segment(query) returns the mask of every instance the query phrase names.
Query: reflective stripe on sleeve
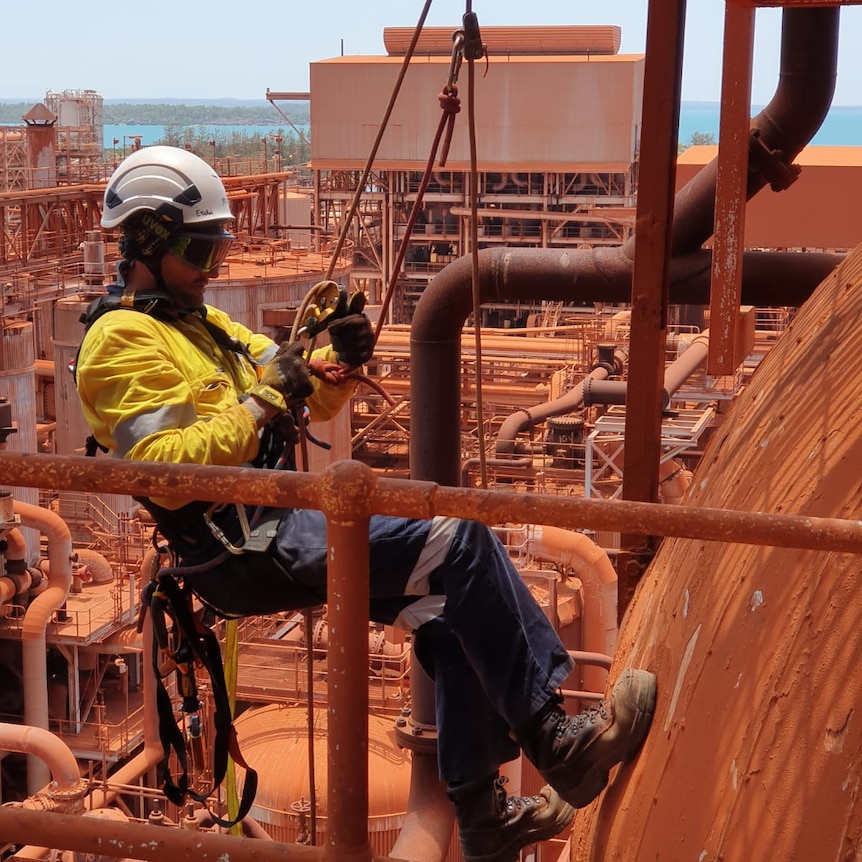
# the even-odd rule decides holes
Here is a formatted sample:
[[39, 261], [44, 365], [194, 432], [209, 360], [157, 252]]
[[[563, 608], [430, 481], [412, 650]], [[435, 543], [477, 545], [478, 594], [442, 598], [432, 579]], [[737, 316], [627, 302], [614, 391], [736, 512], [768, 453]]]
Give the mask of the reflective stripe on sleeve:
[[256, 361], [260, 364], [265, 364], [274, 358], [279, 346], [278, 344], [273, 344], [269, 346], [258, 356]]
[[139, 442], [152, 434], [166, 430], [187, 427], [194, 423], [198, 418], [193, 404], [184, 403], [176, 405], [165, 405], [153, 411], [148, 411], [132, 417], [120, 423], [115, 427], [113, 436], [117, 446], [116, 457], [123, 457]]

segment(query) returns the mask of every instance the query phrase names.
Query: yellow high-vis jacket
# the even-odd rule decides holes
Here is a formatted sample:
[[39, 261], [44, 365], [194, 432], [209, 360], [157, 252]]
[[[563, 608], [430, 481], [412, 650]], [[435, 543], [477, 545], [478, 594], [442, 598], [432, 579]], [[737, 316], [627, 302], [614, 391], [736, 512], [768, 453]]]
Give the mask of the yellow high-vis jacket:
[[[236, 352], [219, 345], [196, 311], [169, 322], [134, 309], [116, 308], [99, 316], [86, 332], [76, 363], [76, 384], [85, 417], [97, 441], [115, 457], [145, 461], [240, 466], [252, 460], [259, 450], [258, 430], [251, 412], [239, 402], [257, 383], [260, 369]], [[205, 305], [206, 320], [246, 346], [251, 356], [262, 365], [273, 357], [278, 346], [267, 336], [253, 333], [218, 309]], [[352, 395], [356, 384], [332, 385], [313, 377], [314, 392], [306, 401], [312, 421], [324, 421], [335, 415]], [[335, 363], [335, 353], [328, 345], [313, 352], [315, 356]], [[190, 501], [157, 499], [156, 503], [172, 510]]]

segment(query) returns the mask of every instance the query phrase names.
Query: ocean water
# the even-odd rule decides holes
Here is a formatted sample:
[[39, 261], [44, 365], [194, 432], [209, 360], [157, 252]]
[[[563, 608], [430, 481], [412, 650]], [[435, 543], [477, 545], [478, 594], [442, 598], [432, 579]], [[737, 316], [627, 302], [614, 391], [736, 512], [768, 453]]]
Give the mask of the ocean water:
[[[852, 107], [832, 107], [820, 129], [812, 140], [812, 144], [832, 146], [862, 146], [862, 106]], [[689, 144], [694, 133], [711, 134], [717, 142], [719, 134], [719, 103], [684, 103], [681, 106], [678, 141], [682, 144]], [[104, 148], [109, 149], [116, 147], [118, 156], [124, 150], [131, 151], [134, 139], [139, 136], [143, 145], [153, 144], [164, 136], [164, 125], [105, 125], [104, 130]], [[279, 125], [267, 126], [256, 125], [250, 126], [232, 125], [196, 127], [197, 132], [209, 138], [222, 139], [229, 138], [232, 133], [253, 134], [261, 138], [274, 134], [281, 127], [288, 136], [294, 132], [284, 123]], [[751, 113], [756, 114], [763, 106], [754, 106]]]
[[[854, 107], [832, 107], [823, 123], [811, 142], [816, 145], [831, 146], [862, 146], [862, 106]], [[681, 144], [690, 145], [692, 133], [712, 134], [717, 143], [719, 135], [719, 104], [683, 103], [681, 107], [678, 139]], [[763, 106], [753, 106], [752, 115], [756, 115]]]

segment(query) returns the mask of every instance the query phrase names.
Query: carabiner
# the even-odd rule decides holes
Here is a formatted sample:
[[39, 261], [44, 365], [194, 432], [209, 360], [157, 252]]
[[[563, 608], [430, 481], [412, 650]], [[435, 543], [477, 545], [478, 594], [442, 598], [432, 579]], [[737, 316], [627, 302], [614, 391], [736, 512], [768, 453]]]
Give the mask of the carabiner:
[[444, 92], [450, 93], [456, 86], [461, 64], [464, 56], [463, 50], [465, 37], [464, 31], [459, 29], [453, 32], [452, 38], [453, 42], [452, 54], [447, 82]]
[[212, 534], [231, 554], [238, 555], [245, 553], [244, 546], [249, 540], [251, 533], [245, 507], [239, 504], [233, 504], [236, 511], [243, 538], [242, 545], [237, 546], [232, 543], [218, 524], [212, 520], [212, 516], [217, 512], [222, 510], [226, 504], [214, 503], [209, 506], [204, 515], [204, 521]]

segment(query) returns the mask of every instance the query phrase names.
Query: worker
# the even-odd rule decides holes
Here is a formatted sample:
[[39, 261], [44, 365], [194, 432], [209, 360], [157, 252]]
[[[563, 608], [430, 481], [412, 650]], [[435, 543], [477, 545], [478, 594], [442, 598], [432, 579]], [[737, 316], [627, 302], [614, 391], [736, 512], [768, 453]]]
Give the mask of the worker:
[[[441, 517], [428, 521], [375, 515], [370, 524], [370, 620], [412, 630], [414, 655], [435, 683], [439, 773], [454, 804], [464, 858], [470, 862], [512, 862], [522, 846], [553, 837], [571, 822], [574, 808], [585, 806], [602, 791], [614, 766], [635, 756], [648, 731], [655, 704], [656, 678], [645, 670], [625, 669], [606, 698], [576, 717], [565, 713], [559, 691], [572, 668], [571, 658], [491, 528], [473, 521]], [[262, 450], [296, 404], [305, 403], [312, 420], [328, 420], [348, 401], [355, 384], [344, 375], [370, 360], [374, 333], [363, 312], [348, 313], [329, 324], [330, 344], [305, 357], [300, 342], [280, 344], [247, 329], [203, 300], [208, 281], [217, 277], [234, 238], [228, 228], [233, 218], [223, 184], [211, 167], [196, 155], [168, 146], [152, 146], [133, 153], [118, 166], [107, 184], [101, 225], [120, 232], [116, 283], [92, 307], [77, 361], [76, 382], [84, 413], [98, 443], [115, 457], [141, 461], [237, 466], [270, 463]], [[326, 521], [321, 511], [297, 509], [264, 512], [266, 543], [247, 549], [240, 508], [182, 499], [167, 484], [163, 492], [143, 502], [171, 547], [189, 569], [183, 580], [210, 608], [231, 615], [265, 614], [308, 607], [326, 602]], [[534, 796], [508, 796], [499, 769], [523, 750], [548, 783]], [[206, 561], [226, 557], [215, 569], [206, 570]], [[245, 552], [223, 554], [227, 543]]]

